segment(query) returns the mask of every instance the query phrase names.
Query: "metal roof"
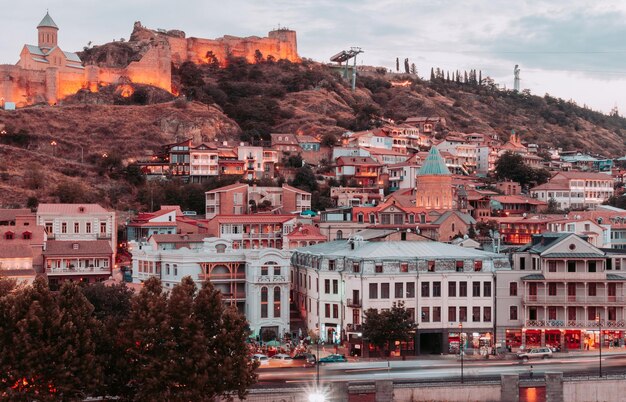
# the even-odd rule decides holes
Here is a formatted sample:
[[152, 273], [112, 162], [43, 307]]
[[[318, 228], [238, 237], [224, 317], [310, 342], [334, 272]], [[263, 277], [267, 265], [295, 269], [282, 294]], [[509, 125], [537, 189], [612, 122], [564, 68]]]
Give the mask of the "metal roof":
[[545, 280], [545, 278], [543, 274], [532, 274], [519, 278], [523, 281], [530, 280]]
[[620, 275], [614, 274], [607, 274], [607, 278], [605, 279], [609, 280], [622, 281], [626, 281], [626, 277]]
[[428, 155], [417, 174], [418, 176], [433, 175], [451, 175], [451, 174], [442, 157], [438, 149], [434, 146], [432, 146]]
[[80, 58], [77, 54], [72, 52], [67, 52], [65, 51], [63, 52], [67, 60], [80, 63], [82, 62]]
[[606, 256], [604, 254], [588, 253], [571, 253], [565, 252], [563, 253], [548, 253], [542, 256], [542, 257], [547, 258], [566, 258], [570, 259], [577, 258], [602, 258]]
[[51, 17], [50, 16], [48, 12], [47, 12], [43, 19], [41, 21], [38, 25], [37, 28], [44, 27], [50, 27], [58, 29], [58, 27]]
[[379, 242], [357, 241], [353, 250], [351, 247], [350, 241], [333, 241], [296, 249], [297, 252], [314, 254], [312, 255], [356, 258], [367, 259], [386, 259], [390, 260], [411, 259], [499, 259], [506, 258], [501, 255], [457, 246], [444, 243], [427, 241], [399, 241]]

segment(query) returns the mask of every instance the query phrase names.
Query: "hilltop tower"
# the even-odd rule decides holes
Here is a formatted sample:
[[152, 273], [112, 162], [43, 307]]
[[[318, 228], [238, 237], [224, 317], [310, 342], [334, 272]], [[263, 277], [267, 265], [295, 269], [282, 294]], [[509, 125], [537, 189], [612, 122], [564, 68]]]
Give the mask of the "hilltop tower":
[[57, 37], [59, 28], [47, 12], [46, 14], [37, 27], [38, 33], [38, 47], [42, 49], [51, 49], [57, 46]]
[[420, 208], [438, 210], [449, 210], [453, 209], [453, 201], [452, 178], [451, 174], [436, 146], [432, 146], [428, 155], [417, 174], [416, 183], [416, 207]]

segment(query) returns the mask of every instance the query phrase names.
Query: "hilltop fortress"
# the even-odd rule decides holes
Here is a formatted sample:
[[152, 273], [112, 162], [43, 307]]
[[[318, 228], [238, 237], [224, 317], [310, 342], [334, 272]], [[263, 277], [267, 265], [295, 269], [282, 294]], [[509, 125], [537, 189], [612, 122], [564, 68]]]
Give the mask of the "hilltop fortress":
[[258, 49], [264, 57], [272, 57], [277, 60], [282, 59], [298, 62], [296, 32], [288, 29], [271, 30], [267, 37], [249, 37], [243, 38], [228, 36], [216, 39], [187, 38], [183, 31], [149, 30], [136, 21], [129, 42], [122, 41], [86, 48], [82, 53], [63, 52], [58, 45], [58, 27], [47, 12], [37, 27], [38, 45], [24, 45], [17, 65], [0, 65], [0, 108], [7, 102], [13, 102], [19, 107], [40, 103], [54, 104], [82, 89], [97, 92], [100, 87], [113, 84], [133, 83], [152, 85], [174, 93], [171, 76], [171, 67], [190, 61], [199, 64], [211, 62], [214, 56], [222, 67], [226, 65], [228, 56], [242, 57], [252, 64], [255, 60], [255, 54]]

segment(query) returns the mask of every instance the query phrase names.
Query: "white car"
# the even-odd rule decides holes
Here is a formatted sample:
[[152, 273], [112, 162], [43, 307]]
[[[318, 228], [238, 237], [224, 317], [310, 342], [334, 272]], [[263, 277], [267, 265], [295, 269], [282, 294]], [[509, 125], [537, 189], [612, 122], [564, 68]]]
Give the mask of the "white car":
[[518, 358], [526, 361], [530, 359], [536, 359], [540, 358], [544, 359], [552, 357], [552, 350], [548, 347], [543, 347], [541, 348], [534, 348], [522, 353], [518, 353]]
[[282, 367], [285, 366], [291, 366], [293, 363], [293, 359], [287, 354], [276, 354], [270, 358], [270, 364], [274, 366]]
[[261, 366], [269, 365], [270, 361], [269, 357], [263, 354], [255, 354], [251, 357], [253, 361], [258, 361]]

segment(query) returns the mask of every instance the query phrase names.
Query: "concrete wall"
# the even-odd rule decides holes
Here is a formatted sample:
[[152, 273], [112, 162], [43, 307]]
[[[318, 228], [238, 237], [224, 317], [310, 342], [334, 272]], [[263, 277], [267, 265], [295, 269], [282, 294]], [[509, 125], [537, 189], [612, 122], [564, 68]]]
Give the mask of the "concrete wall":
[[611, 380], [605, 379], [601, 380], [597, 379], [590, 380], [568, 381], [563, 383], [563, 401], [595, 401], [599, 402], [620, 401], [624, 400], [626, 393], [626, 382], [622, 379]]
[[393, 392], [394, 397], [393, 401], [410, 401], [419, 402], [424, 401], [453, 402], [469, 402], [473, 401], [494, 402], [501, 401], [501, 388], [499, 384], [489, 385], [471, 385], [467, 384], [462, 387], [458, 386], [449, 385], [441, 387], [437, 386], [430, 387], [426, 386], [417, 388], [395, 388]]

